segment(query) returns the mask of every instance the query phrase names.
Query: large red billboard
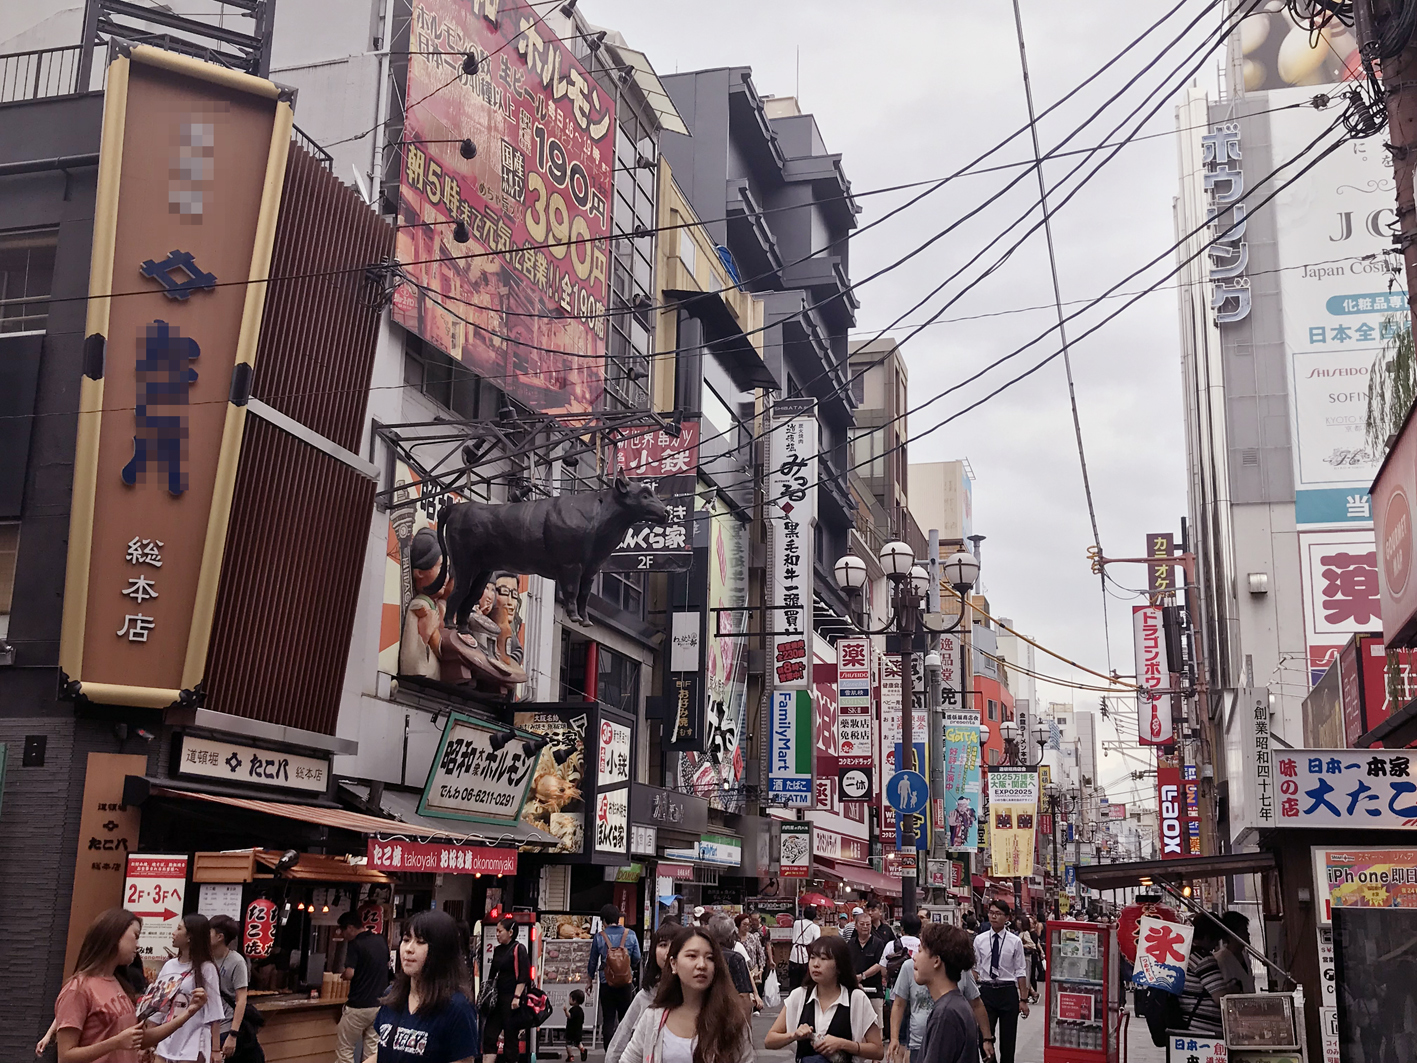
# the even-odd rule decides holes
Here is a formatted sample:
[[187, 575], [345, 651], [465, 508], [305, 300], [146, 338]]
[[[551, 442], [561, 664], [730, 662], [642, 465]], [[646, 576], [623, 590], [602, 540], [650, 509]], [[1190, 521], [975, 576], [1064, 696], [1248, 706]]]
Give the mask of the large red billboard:
[[[413, 0], [399, 191], [398, 259], [413, 283], [402, 285], [394, 295], [394, 319], [534, 410], [552, 413], [589, 411], [603, 393], [610, 264], [610, 211], [614, 146], [614, 102], [530, 6], [518, 0]], [[479, 58], [476, 75], [462, 74], [465, 53]], [[466, 225], [469, 242], [458, 244], [453, 235], [457, 221]], [[470, 139], [476, 154], [466, 159], [463, 139]]]

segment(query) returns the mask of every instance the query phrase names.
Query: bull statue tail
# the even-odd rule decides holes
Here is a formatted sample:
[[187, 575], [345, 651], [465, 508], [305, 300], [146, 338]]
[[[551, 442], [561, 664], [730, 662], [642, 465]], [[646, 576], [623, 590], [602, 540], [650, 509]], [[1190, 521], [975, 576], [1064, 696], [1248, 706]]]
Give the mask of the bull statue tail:
[[437, 523], [437, 535], [441, 558], [441, 566], [438, 576], [424, 589], [424, 593], [432, 596], [437, 594], [442, 588], [447, 578], [449, 569], [449, 560], [445, 536], [445, 527], [451, 504], [445, 503], [440, 510]]

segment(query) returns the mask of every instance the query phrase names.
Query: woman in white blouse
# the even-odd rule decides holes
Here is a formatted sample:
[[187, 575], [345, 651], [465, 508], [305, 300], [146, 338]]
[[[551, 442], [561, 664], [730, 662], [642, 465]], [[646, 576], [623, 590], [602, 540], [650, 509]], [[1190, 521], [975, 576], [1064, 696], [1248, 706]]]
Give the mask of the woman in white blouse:
[[641, 1016], [620, 1063], [754, 1063], [750, 1023], [740, 1003], [720, 948], [702, 927], [684, 927], [675, 936], [668, 947], [667, 968], [661, 977], [653, 1004]]
[[847, 1060], [881, 1060], [884, 1053], [881, 1029], [871, 1000], [860, 987], [845, 939], [830, 936], [817, 939], [808, 948], [808, 983], [792, 990], [764, 1042], [765, 1048], [775, 1051], [796, 1043], [796, 1058], [811, 1063], [843, 1063]]

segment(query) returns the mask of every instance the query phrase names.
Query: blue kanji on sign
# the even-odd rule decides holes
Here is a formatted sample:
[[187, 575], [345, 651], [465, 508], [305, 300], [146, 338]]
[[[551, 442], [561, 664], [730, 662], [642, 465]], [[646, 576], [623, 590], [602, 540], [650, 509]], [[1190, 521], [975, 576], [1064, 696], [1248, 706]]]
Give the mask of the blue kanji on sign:
[[[129, 486], [145, 481], [149, 459], [165, 465], [169, 493], [181, 495], [188, 487], [184, 462], [188, 448], [187, 408], [189, 388], [198, 378], [197, 372], [188, 363], [201, 355], [198, 344], [164, 321], [156, 320], [144, 328], [141, 340], [142, 354], [136, 361], [137, 397], [133, 456], [121, 472], [122, 481]], [[158, 415], [155, 409], [170, 411]]]
[[184, 301], [197, 291], [215, 289], [216, 275], [201, 270], [195, 263], [193, 253], [174, 249], [164, 261], [145, 260], [140, 267], [140, 274], [156, 281], [163, 286], [165, 295], [172, 299]]

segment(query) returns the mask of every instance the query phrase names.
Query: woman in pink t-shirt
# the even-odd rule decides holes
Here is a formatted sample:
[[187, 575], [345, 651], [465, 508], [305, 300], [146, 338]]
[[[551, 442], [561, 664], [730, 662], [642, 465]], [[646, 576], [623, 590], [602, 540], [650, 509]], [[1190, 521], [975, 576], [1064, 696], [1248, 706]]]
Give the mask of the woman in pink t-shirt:
[[76, 973], [62, 989], [55, 1006], [55, 1023], [59, 1063], [140, 1063], [141, 1051], [157, 1044], [201, 1011], [206, 1001], [205, 990], [198, 989], [188, 1005], [162, 1026], [144, 1025], [137, 1017], [135, 1004], [126, 986], [113, 976], [115, 967], [131, 963], [136, 955], [141, 921], [136, 915], [119, 907], [104, 911], [87, 930], [77, 959]]

